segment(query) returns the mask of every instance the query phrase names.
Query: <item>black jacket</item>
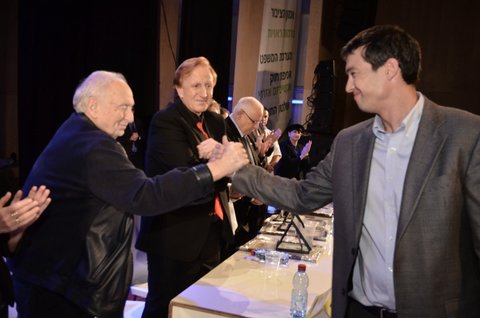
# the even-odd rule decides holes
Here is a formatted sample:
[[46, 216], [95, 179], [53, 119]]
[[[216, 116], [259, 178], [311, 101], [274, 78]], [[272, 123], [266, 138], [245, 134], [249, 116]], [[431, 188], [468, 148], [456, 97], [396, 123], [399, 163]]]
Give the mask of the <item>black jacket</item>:
[[281, 159], [279, 161], [275, 167], [275, 174], [283, 177], [300, 179], [304, 179], [305, 174], [307, 173], [310, 167], [310, 162], [308, 156], [302, 160], [300, 157], [300, 154], [305, 145], [298, 143], [297, 148], [292, 144], [288, 138], [280, 143], [280, 147], [282, 155]]
[[13, 293], [12, 284], [11, 280], [10, 273], [4, 261], [4, 257], [9, 255], [7, 247], [7, 244], [9, 236], [8, 234], [1, 234], [0, 237], [0, 308], [6, 305], [13, 305]]
[[[25, 190], [34, 185], [46, 185], [51, 191], [52, 202], [37, 222], [27, 229], [10, 264], [14, 274], [14, 279], [20, 279], [58, 293], [93, 314], [100, 317], [111, 312], [117, 312], [123, 308], [131, 279], [132, 265], [130, 250], [133, 221], [131, 213], [149, 215], [168, 212], [211, 193], [215, 187], [206, 165], [198, 165], [198, 171], [188, 170], [175, 170], [161, 176], [148, 178], [129, 161], [122, 146], [107, 134], [100, 130], [83, 114], [73, 114], [60, 128], [36, 162], [25, 184]], [[177, 187], [181, 187], [183, 191], [176, 191]]]
[[[223, 211], [227, 210], [228, 198], [226, 191], [227, 178], [215, 182], [215, 191], [208, 198], [185, 205], [177, 209], [172, 213], [155, 216], [142, 217], [141, 229], [136, 244], [137, 248], [149, 253], [165, 254], [174, 259], [181, 261], [190, 262], [198, 257], [206, 241], [209, 227], [212, 226], [210, 213], [214, 212], [214, 201], [215, 195], [219, 195]], [[196, 126], [199, 117], [190, 111], [177, 97], [174, 102], [155, 114], [150, 124], [145, 164], [145, 170], [148, 176], [163, 174], [177, 167], [187, 167], [197, 165], [205, 161], [199, 158], [197, 145], [206, 138]], [[220, 142], [225, 134], [225, 126], [224, 119], [216, 113], [205, 111], [203, 115], [203, 128], [210, 137]], [[224, 222], [222, 222], [222, 235], [227, 243], [233, 242], [232, 230], [226, 214], [224, 212]], [[186, 193], [186, 189], [176, 185], [171, 189], [179, 194]]]

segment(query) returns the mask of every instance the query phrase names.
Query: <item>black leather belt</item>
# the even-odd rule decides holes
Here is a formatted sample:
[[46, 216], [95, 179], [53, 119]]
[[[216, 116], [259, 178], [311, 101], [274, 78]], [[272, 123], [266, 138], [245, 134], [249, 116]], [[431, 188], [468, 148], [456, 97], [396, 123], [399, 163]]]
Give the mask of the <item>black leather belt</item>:
[[[390, 310], [390, 309], [383, 307], [370, 306], [366, 306], [362, 304], [354, 299], [350, 297], [349, 296], [349, 301], [350, 305], [354, 311], [352, 312], [355, 312], [361, 308], [366, 312], [375, 317], [382, 318], [397, 318], [397, 313]], [[356, 310], [353, 308], [357, 308]]]
[[396, 313], [389, 310], [388, 308], [371, 306], [365, 306], [361, 305], [365, 308], [365, 310], [372, 314], [376, 317], [383, 318], [397, 318], [397, 314]]

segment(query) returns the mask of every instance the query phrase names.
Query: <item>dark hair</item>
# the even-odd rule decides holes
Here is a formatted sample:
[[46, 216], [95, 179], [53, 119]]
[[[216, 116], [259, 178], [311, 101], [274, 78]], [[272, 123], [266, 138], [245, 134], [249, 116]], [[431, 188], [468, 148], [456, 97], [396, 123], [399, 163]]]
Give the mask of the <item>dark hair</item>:
[[284, 130], [288, 133], [295, 130], [302, 133], [306, 131], [305, 130], [304, 127], [300, 124], [292, 124], [290, 125]]
[[344, 46], [341, 51], [341, 55], [344, 60], [358, 48], [364, 47], [362, 55], [365, 60], [372, 65], [372, 69], [376, 70], [381, 66], [390, 58], [394, 58], [398, 61], [404, 81], [409, 84], [413, 84], [418, 81], [421, 69], [421, 51], [419, 43], [409, 34], [398, 26], [388, 25], [378, 25], [367, 29], [359, 33]]

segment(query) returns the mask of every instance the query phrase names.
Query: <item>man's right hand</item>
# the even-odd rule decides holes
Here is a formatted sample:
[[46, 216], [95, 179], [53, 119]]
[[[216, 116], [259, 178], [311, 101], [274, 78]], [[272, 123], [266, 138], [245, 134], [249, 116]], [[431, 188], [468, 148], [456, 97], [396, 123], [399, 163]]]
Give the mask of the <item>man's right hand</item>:
[[249, 163], [247, 153], [243, 146], [241, 142], [229, 142], [226, 136], [223, 136], [222, 143], [217, 145], [218, 149], [213, 152], [207, 165], [212, 173], [213, 179], [215, 181], [227, 176], [231, 176], [233, 173]]

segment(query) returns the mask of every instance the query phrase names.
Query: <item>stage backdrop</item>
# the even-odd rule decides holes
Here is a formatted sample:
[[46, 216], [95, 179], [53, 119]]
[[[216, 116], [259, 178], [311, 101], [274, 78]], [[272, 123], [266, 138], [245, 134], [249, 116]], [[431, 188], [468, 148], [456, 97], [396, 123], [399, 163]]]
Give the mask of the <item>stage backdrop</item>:
[[[237, 54], [235, 66], [234, 97], [234, 104], [243, 96], [254, 96], [261, 101], [265, 108], [270, 111], [271, 128], [286, 128], [291, 116], [291, 103], [295, 80], [295, 72], [300, 16], [301, 0], [272, 0], [256, 1], [250, 0], [240, 2], [237, 42]], [[257, 63], [250, 63], [255, 59]]]

